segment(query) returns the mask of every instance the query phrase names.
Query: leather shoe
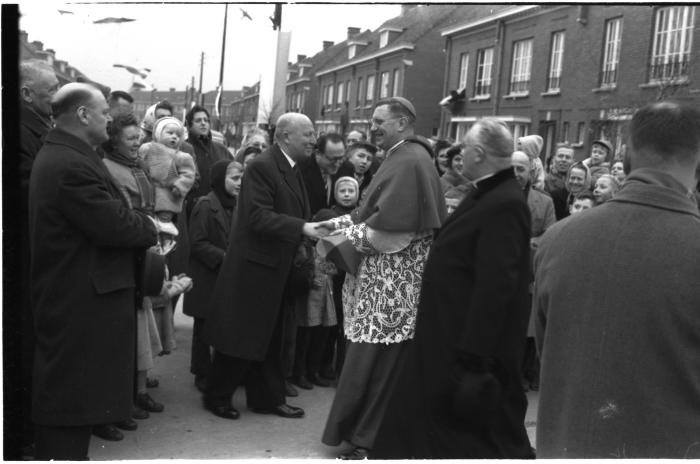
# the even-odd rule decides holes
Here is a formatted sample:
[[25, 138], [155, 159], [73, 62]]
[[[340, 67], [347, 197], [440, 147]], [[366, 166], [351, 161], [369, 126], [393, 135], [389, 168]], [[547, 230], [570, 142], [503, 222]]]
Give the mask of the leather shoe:
[[147, 378], [146, 383], [146, 387], [149, 388], [157, 388], [159, 385], [159, 380], [155, 378]]
[[113, 425], [120, 429], [128, 431], [132, 431], [137, 430], [138, 426], [138, 424], [132, 419], [130, 418], [125, 420], [113, 423]]
[[135, 405], [132, 408], [132, 418], [135, 419], [141, 420], [148, 419], [151, 415], [147, 412], [149, 411], [144, 410], [139, 407]]
[[298, 391], [294, 387], [289, 381], [285, 381], [285, 396], [290, 397], [297, 397], [298, 395]]
[[164, 408], [163, 404], [157, 402], [152, 399], [148, 393], [140, 393], [136, 395], [135, 401], [135, 405], [149, 412], [163, 412]]
[[239, 411], [231, 406], [222, 406], [206, 405], [206, 408], [215, 415], [219, 417], [231, 420], [239, 419], [240, 415]]
[[101, 438], [105, 440], [112, 441], [121, 441], [124, 437], [122, 433], [114, 426], [110, 424], [102, 424], [98, 425], [94, 425], [92, 428], [92, 434]]
[[338, 458], [342, 460], [363, 460], [368, 459], [369, 450], [365, 448], [360, 447], [356, 447], [353, 449], [345, 453], [339, 455]]
[[270, 409], [264, 408], [252, 408], [252, 411], [259, 414], [274, 414], [286, 418], [300, 418], [304, 417], [305, 413], [303, 409], [285, 404], [283, 404]]
[[292, 378], [292, 382], [299, 387], [303, 389], [309, 390], [313, 389], [313, 384], [303, 375], [300, 376]]
[[322, 387], [328, 387], [331, 385], [329, 381], [325, 379], [318, 374], [313, 374], [309, 379], [314, 385]]

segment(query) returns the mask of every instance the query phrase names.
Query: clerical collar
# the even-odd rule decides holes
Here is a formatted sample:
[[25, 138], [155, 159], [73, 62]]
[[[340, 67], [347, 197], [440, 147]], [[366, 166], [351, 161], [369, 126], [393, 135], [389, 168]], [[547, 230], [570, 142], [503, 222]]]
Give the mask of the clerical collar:
[[296, 162], [286, 153], [284, 149], [280, 146], [280, 149], [287, 160], [293, 169], [296, 164]]
[[406, 139], [402, 139], [395, 144], [386, 151], [386, 158], [388, 158], [399, 146], [405, 142], [406, 142]]

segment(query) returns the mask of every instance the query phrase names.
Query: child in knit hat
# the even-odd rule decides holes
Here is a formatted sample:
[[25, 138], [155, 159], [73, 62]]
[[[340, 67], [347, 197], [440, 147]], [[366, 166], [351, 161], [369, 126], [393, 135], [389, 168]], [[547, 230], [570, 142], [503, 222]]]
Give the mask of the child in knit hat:
[[348, 214], [356, 208], [358, 202], [359, 190], [359, 182], [353, 177], [345, 176], [337, 179], [335, 183], [334, 192], [334, 196], [336, 203], [332, 208], [335, 213], [339, 216]]
[[[155, 198], [154, 211], [158, 219], [162, 222], [172, 224], [175, 215], [181, 212], [185, 197], [194, 184], [196, 167], [192, 156], [179, 150], [184, 138], [184, 128], [181, 122], [173, 117], [164, 117], [156, 121], [153, 130], [153, 141], [142, 145], [139, 149], [139, 156], [143, 159], [147, 169], [147, 174], [155, 187]], [[177, 236], [177, 230], [174, 225], [169, 231], [171, 235]]]
[[537, 135], [528, 135], [517, 139], [517, 149], [527, 154], [531, 161], [531, 171], [532, 187], [540, 191], [544, 191], [545, 183], [545, 172], [540, 157], [540, 153], [543, 146], [543, 140], [541, 136]]
[[613, 151], [610, 143], [604, 140], [595, 140], [592, 144], [590, 157], [584, 160], [583, 162], [590, 170], [592, 186], [593, 186], [599, 177], [605, 174], [610, 174], [610, 163], [608, 160]]

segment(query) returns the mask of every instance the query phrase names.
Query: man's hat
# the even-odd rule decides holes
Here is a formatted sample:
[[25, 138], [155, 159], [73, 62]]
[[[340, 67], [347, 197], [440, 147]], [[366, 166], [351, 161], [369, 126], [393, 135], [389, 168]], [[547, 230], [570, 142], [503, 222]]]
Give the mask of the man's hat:
[[607, 141], [605, 140], [599, 139], [594, 141], [593, 140], [592, 145], [593, 145], [597, 144], [602, 146], [607, 149], [608, 154], [612, 153], [613, 151], [612, 145]]

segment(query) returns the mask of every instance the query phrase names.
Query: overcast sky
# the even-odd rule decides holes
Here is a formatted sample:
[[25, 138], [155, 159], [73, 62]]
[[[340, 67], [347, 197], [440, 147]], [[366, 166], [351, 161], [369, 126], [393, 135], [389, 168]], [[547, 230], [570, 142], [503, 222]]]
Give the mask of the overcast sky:
[[[57, 59], [65, 60], [92, 79], [116, 89], [128, 90], [133, 77], [125, 70], [112, 67], [116, 63], [151, 69], [150, 81], [160, 91], [173, 87], [182, 91], [195, 76], [195, 87], [199, 86], [199, 63], [201, 51], [205, 53], [203, 91], [214, 90], [219, 80], [224, 10], [224, 4], [194, 3], [187, 4], [103, 3], [66, 4], [49, 2], [20, 2], [20, 28], [28, 32], [30, 42], [38, 40], [56, 51]], [[401, 13], [399, 4], [338, 4], [296, 4], [283, 6], [282, 30], [291, 32], [290, 61], [295, 62], [297, 54], [313, 55], [322, 49], [322, 42], [327, 39], [338, 43], [346, 38], [347, 26], [373, 30], [386, 20]], [[224, 79], [224, 90], [236, 90], [256, 82], [271, 56], [274, 40], [270, 18], [274, 11], [274, 4], [229, 4]], [[105, 17], [127, 17], [136, 21], [117, 24], [92, 24]], [[242, 16], [241, 7], [252, 17], [252, 21]]]

